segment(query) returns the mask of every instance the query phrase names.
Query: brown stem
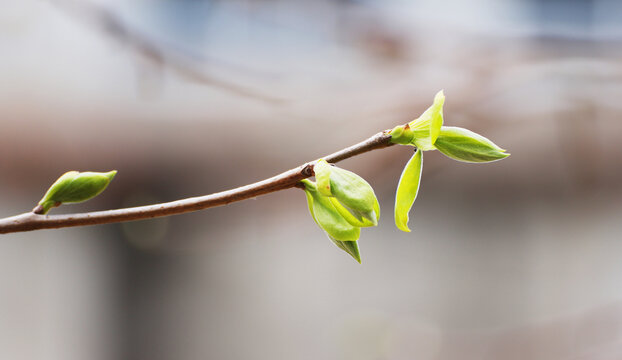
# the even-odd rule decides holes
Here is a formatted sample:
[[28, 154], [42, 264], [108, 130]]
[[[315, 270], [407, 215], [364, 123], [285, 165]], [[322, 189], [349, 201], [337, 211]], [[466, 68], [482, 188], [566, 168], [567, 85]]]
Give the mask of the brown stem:
[[[233, 189], [198, 197], [194, 197], [170, 202], [151, 205], [102, 211], [75, 214], [59, 215], [40, 215], [30, 212], [6, 218], [0, 220], [0, 234], [54, 228], [70, 227], [121, 222], [159, 217], [185, 213], [223, 205], [294, 187], [301, 180], [313, 175], [313, 168], [315, 160], [267, 179], [258, 182]], [[333, 163], [373, 150], [391, 146], [390, 137], [385, 130], [359, 143], [324, 157], [326, 161]]]

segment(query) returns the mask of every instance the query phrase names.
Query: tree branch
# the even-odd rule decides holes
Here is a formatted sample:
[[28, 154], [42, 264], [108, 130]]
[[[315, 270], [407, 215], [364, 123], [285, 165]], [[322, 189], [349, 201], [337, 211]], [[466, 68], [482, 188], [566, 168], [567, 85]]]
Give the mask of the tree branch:
[[136, 53], [158, 65], [167, 65], [172, 69], [194, 81], [215, 87], [239, 96], [247, 97], [275, 104], [284, 104], [285, 99], [261, 93], [239, 84], [226, 80], [205, 72], [190, 63], [187, 56], [183, 56], [180, 51], [159, 43], [150, 37], [125, 23], [116, 13], [105, 6], [100, 6], [93, 2], [81, 0], [56, 0], [51, 3], [78, 19], [84, 21], [120, 43], [125, 44]]
[[[38, 215], [31, 212], [0, 219], [0, 234], [46, 229], [122, 222], [180, 214], [219, 206], [294, 187], [303, 179], [313, 175], [313, 167], [316, 161], [312, 161], [291, 169], [273, 177], [248, 185], [208, 195], [190, 198], [164, 203], [135, 207], [93, 212], [61, 215]], [[333, 163], [373, 150], [387, 147], [392, 145], [388, 130], [379, 133], [359, 143], [331, 154], [324, 157], [326, 161]]]

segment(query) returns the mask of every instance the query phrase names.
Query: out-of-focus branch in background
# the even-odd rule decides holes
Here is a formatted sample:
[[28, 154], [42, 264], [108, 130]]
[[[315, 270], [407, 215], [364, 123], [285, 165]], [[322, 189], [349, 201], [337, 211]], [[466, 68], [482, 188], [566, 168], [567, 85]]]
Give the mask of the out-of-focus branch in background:
[[275, 104], [283, 104], [286, 100], [278, 97], [269, 95], [259, 91], [253, 90], [243, 85], [230, 81], [225, 80], [202, 70], [195, 66], [178, 50], [157, 40], [127, 24], [112, 10], [103, 6], [87, 1], [63, 0], [55, 0], [51, 3], [73, 18], [78, 19], [83, 23], [94, 27], [102, 33], [118, 42], [123, 44], [139, 55], [158, 66], [165, 66], [172, 69], [181, 75], [193, 81], [220, 89], [235, 95]]

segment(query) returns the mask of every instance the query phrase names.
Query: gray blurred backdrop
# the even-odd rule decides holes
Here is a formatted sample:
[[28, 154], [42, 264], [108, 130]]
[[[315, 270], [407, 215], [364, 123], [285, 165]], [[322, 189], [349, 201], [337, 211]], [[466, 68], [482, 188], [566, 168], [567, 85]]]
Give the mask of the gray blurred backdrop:
[[428, 107], [438, 89], [446, 90], [445, 124], [468, 127], [510, 150], [512, 157], [494, 164], [474, 165], [457, 163], [437, 153], [426, 153], [421, 191], [411, 217], [412, 234], [401, 233], [393, 226], [392, 207], [397, 179], [411, 152], [398, 146], [344, 161], [341, 166], [361, 174], [375, 187], [383, 213], [379, 227], [362, 231], [363, 266], [335, 247], [309, 217], [303, 192], [294, 189], [196, 213], [149, 221], [0, 235], [0, 359], [106, 360], [111, 359], [354, 359], [361, 360], [460, 359], [622, 359], [622, 40], [622, 3], [612, 0], [534, 0], [418, 1], [340, 0], [69, 1], [1, 0], [0, 13], [0, 218], [30, 210], [59, 175], [69, 170], [120, 171], [106, 193], [87, 203], [54, 209], [55, 213], [88, 211], [154, 203], [210, 193], [257, 181], [357, 142], [381, 130], [411, 120]]

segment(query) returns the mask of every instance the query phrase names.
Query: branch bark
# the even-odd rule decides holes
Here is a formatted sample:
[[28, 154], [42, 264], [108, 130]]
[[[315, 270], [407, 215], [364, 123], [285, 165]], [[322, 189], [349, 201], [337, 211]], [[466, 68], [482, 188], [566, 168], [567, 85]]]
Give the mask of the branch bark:
[[[233, 189], [198, 197], [194, 197], [170, 202], [136, 207], [84, 213], [60, 215], [40, 215], [30, 212], [6, 218], [0, 220], [0, 234], [46, 229], [124, 222], [180, 214], [223, 205], [294, 187], [303, 179], [313, 175], [314, 160], [270, 178], [258, 182]], [[328, 162], [335, 163], [372, 150], [384, 148], [392, 145], [387, 131], [383, 131], [357, 144], [323, 157]]]

